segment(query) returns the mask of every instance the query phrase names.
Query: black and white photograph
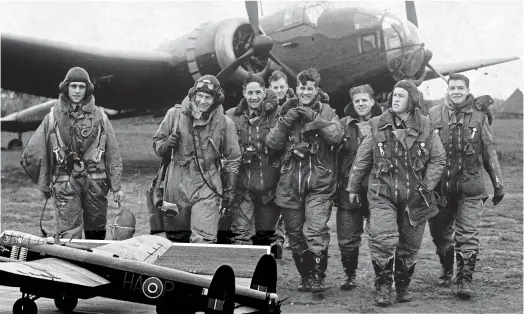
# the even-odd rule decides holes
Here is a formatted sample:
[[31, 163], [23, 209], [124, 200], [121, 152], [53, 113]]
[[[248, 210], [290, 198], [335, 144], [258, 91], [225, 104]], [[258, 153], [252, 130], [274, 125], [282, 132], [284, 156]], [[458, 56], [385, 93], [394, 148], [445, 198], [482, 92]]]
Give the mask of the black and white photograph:
[[271, 1], [187, 1], [39, 1], [0, 1], [1, 174], [0, 233], [0, 313], [26, 314], [75, 313], [123, 314], [134, 313], [523, 313], [523, 303], [523, 174], [524, 4], [520, 1]]

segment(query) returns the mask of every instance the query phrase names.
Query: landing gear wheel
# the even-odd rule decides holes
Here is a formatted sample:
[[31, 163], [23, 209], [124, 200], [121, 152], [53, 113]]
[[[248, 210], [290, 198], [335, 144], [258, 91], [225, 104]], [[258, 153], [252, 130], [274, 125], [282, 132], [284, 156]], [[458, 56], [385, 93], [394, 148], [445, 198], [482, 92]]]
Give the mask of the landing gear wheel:
[[23, 144], [21, 140], [17, 138], [10, 140], [7, 148], [10, 150], [21, 150], [23, 148]]
[[13, 314], [37, 314], [38, 311], [36, 303], [32, 300], [28, 298], [20, 298], [14, 303], [13, 308]]
[[73, 297], [61, 296], [59, 296], [54, 298], [54, 302], [57, 309], [62, 311], [69, 312], [73, 311], [76, 307], [78, 303], [78, 299]]

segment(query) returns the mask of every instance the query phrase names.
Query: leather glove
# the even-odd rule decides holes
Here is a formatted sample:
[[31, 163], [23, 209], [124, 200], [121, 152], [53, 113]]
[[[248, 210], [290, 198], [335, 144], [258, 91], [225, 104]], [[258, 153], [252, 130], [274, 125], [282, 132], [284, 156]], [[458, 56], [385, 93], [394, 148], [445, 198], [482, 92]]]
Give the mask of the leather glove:
[[177, 147], [180, 140], [180, 136], [178, 133], [174, 133], [170, 135], [166, 141], [166, 147], [169, 149], [173, 149]]
[[222, 208], [229, 209], [232, 207], [235, 195], [236, 188], [238, 176], [238, 174], [230, 172], [224, 172], [226, 173], [222, 173], [221, 177], [223, 186], [223, 191], [222, 196], [223, 194], [222, 203]]
[[282, 117], [281, 117], [280, 121], [283, 125], [285, 127], [288, 129], [290, 129], [291, 128], [294, 121], [298, 120], [301, 116], [299, 112], [298, 113], [298, 108], [292, 108]]
[[317, 114], [314, 110], [308, 107], [300, 106], [302, 107], [298, 107], [298, 111], [302, 117], [304, 117], [305, 122], [310, 122], [314, 120], [316, 118]]
[[505, 194], [502, 186], [498, 187], [496, 187], [494, 191], [494, 195], [492, 199], [493, 205], [497, 205], [503, 198]]
[[349, 202], [354, 205], [358, 204], [359, 206], [360, 204], [360, 197], [359, 193], [355, 193], [349, 192]]
[[43, 198], [47, 199], [51, 198], [52, 193], [50, 192], [52, 191], [41, 191], [40, 193]]
[[114, 201], [120, 203], [124, 196], [124, 192], [121, 190], [119, 191], [113, 191], [114, 199]]

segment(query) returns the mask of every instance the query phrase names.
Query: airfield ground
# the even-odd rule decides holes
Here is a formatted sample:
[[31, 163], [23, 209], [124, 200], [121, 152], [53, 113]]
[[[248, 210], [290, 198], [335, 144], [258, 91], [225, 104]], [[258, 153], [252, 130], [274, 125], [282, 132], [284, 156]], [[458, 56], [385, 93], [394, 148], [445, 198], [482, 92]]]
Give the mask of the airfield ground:
[[[343, 274], [335, 229], [335, 211], [328, 222], [331, 229], [330, 256], [326, 282], [328, 288], [323, 298], [314, 297], [309, 293], [297, 293], [295, 288], [298, 276], [289, 250], [284, 250], [284, 258], [278, 261], [279, 279], [277, 292], [281, 298], [290, 297], [282, 307], [283, 313], [326, 313], [367, 312], [414, 313], [523, 313], [523, 278], [522, 274], [523, 248], [523, 209], [522, 120], [495, 120], [493, 125], [504, 179], [506, 196], [498, 206], [494, 207], [489, 199], [486, 204], [481, 225], [481, 250], [474, 278], [474, 297], [468, 302], [457, 300], [450, 289], [437, 287], [437, 282], [440, 266], [427, 228], [411, 287], [414, 300], [409, 303], [396, 303], [387, 308], [374, 307], [374, 276], [369, 255], [367, 235], [363, 237], [357, 280], [358, 287], [350, 292], [341, 291], [338, 287]], [[149, 234], [148, 214], [145, 202], [145, 192], [157, 169], [160, 160], [152, 151], [152, 136], [162, 118], [147, 118], [143, 117], [113, 121], [124, 164], [123, 188], [125, 193], [123, 204], [135, 213], [137, 220], [137, 234]], [[44, 202], [36, 188], [19, 165], [20, 151], [1, 150], [1, 230], [14, 229], [39, 235], [39, 217]], [[110, 306], [91, 308], [83, 306], [80, 311], [91, 313], [122, 313]], [[46, 210], [43, 224], [45, 229], [52, 230], [52, 210]], [[118, 209], [114, 203], [110, 202], [108, 226], [112, 223]], [[9, 140], [17, 136], [11, 133], [1, 133], [2, 147], [6, 147]], [[231, 266], [242, 265], [243, 261], [230, 254]], [[490, 196], [493, 192], [486, 173], [484, 177]], [[154, 313], [154, 308], [141, 308], [140, 313]], [[202, 256], [202, 265], [206, 265], [206, 261], [215, 260], [210, 256]], [[208, 263], [209, 271], [213, 272], [219, 265]], [[30, 138], [31, 132], [23, 135], [24, 144]], [[229, 254], [226, 250], [216, 254]]]

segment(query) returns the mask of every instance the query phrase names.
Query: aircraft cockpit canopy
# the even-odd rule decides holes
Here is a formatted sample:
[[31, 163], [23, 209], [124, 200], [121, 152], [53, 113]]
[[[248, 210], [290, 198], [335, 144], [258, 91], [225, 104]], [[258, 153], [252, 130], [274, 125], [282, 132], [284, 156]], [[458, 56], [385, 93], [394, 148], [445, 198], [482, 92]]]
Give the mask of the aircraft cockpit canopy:
[[398, 80], [405, 78], [415, 78], [423, 68], [425, 56], [423, 45], [420, 41], [417, 28], [413, 24], [406, 20], [402, 20], [391, 14], [387, 13], [381, 17], [384, 43], [388, 61], [388, 67], [395, 79]]
[[283, 23], [283, 28], [305, 24], [315, 27], [318, 25], [318, 21], [326, 9], [330, 7], [328, 3], [320, 2], [302, 2], [295, 5], [290, 6], [286, 8], [284, 12]]

